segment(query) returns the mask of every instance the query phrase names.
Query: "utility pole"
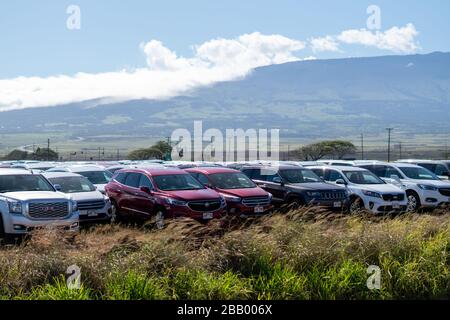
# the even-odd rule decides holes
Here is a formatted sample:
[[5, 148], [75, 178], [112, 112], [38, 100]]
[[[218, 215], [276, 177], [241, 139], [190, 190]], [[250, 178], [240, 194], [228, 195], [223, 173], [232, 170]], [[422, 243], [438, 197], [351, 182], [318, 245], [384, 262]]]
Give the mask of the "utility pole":
[[98, 150], [98, 161], [102, 160], [101, 159], [101, 147], [99, 147]]
[[288, 144], [287, 156], [287, 160], [290, 161], [290, 145]]
[[364, 135], [365, 134], [361, 133], [361, 160], [364, 160]]
[[390, 162], [390, 153], [391, 137], [391, 133], [394, 128], [386, 128], [386, 129], [388, 132], [388, 162]]
[[47, 161], [50, 161], [50, 139], [48, 139], [47, 144]]
[[399, 154], [401, 160], [402, 158], [402, 142], [399, 142]]

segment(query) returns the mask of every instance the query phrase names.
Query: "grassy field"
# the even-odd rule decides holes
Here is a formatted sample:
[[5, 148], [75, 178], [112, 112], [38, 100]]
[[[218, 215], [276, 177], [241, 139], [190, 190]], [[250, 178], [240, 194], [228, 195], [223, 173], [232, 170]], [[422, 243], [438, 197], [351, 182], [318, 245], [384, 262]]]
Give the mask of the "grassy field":
[[[148, 227], [103, 226], [71, 236], [49, 231], [39, 231], [29, 240], [18, 246], [4, 246], [0, 248], [0, 299], [238, 299], [450, 299], [450, 217], [448, 210], [424, 214], [412, 214], [396, 217], [348, 216], [307, 209], [285, 215], [278, 214], [256, 221], [214, 222], [207, 226], [188, 220], [172, 222], [164, 230], [156, 231]], [[81, 268], [81, 288], [70, 290], [66, 284], [66, 269], [75, 264]], [[369, 290], [367, 284], [369, 264], [379, 266], [381, 270], [381, 290]]]

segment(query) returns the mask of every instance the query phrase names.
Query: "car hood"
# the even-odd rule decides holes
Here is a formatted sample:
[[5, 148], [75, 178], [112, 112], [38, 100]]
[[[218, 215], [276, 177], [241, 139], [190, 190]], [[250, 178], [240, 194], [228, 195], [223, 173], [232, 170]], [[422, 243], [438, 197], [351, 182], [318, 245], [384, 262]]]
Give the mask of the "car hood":
[[390, 184], [379, 184], [375, 185], [371, 184], [363, 184], [361, 185], [356, 185], [358, 188], [370, 191], [372, 191], [384, 194], [385, 193], [402, 193], [405, 191], [404, 190], [394, 185]]
[[91, 191], [93, 192], [88, 192], [72, 193], [68, 194], [73, 200], [78, 201], [89, 201], [87, 200], [95, 201], [99, 201], [104, 199], [104, 198], [103, 194], [99, 191]]
[[24, 191], [26, 192], [20, 191], [22, 192], [10, 192], [2, 194], [4, 196], [13, 199], [21, 201], [36, 200], [67, 200], [69, 197], [64, 194], [59, 192], [45, 191]]
[[334, 191], [332, 190], [338, 191], [342, 191], [346, 190], [346, 188], [332, 184], [320, 182], [318, 183], [305, 183], [291, 184], [287, 184], [287, 186], [303, 190], [309, 190], [328, 191]]
[[171, 191], [165, 191], [163, 192], [164, 194], [177, 199], [180, 199], [188, 201], [195, 200], [207, 200], [216, 199], [220, 198], [220, 196], [216, 191], [209, 189], [202, 189], [198, 190], [193, 190]]
[[218, 189], [218, 192], [225, 194], [226, 194], [243, 198], [248, 197], [256, 197], [260, 196], [260, 197], [269, 195], [268, 194], [268, 193], [262, 189], [258, 187], [253, 188], [233, 189]]

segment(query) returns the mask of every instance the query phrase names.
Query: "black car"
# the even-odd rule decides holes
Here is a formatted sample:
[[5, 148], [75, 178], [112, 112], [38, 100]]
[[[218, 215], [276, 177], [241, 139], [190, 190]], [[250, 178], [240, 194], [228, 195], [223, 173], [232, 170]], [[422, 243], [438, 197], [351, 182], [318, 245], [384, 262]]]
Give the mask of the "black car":
[[298, 206], [314, 205], [324, 207], [335, 210], [340, 210], [347, 209], [348, 203], [348, 194], [345, 188], [331, 184], [325, 182], [311, 170], [303, 167], [283, 165], [285, 166], [250, 166], [244, 167], [240, 170], [251, 179], [259, 186], [273, 195], [273, 203], [278, 205], [287, 204], [292, 204]]

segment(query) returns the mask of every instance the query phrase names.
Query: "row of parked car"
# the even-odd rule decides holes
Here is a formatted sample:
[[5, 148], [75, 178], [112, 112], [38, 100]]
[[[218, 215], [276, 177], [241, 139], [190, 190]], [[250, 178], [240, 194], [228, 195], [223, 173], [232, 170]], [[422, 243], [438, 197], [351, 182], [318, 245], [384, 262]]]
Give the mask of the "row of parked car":
[[0, 163], [0, 236], [24, 234], [37, 227], [53, 225], [72, 230], [78, 230], [80, 224], [126, 220], [138, 220], [151, 221], [160, 229], [167, 218], [188, 217], [201, 221], [205, 221], [230, 215], [246, 217], [264, 215], [271, 212], [273, 208], [285, 204], [292, 206], [319, 206], [332, 210], [356, 212], [365, 209], [377, 214], [384, 213], [412, 211], [426, 207], [434, 207], [450, 204], [450, 183], [448, 179], [448, 169], [434, 167], [440, 176], [431, 171], [430, 162], [413, 160], [391, 163], [375, 161], [339, 161], [330, 160], [317, 162], [292, 162], [198, 163], [151, 161], [147, 162], [85, 163], [56, 163], [16, 162]]

